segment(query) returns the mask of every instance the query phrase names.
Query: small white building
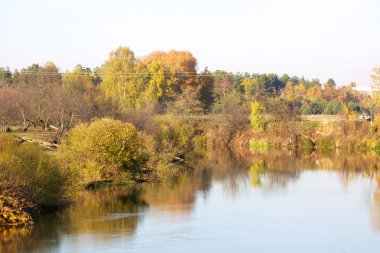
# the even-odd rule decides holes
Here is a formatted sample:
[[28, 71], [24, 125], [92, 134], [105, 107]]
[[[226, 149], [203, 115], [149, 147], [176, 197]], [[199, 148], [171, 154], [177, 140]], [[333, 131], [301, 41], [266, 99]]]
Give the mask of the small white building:
[[370, 96], [372, 95], [372, 88], [370, 87], [355, 87], [354, 89], [359, 92]]

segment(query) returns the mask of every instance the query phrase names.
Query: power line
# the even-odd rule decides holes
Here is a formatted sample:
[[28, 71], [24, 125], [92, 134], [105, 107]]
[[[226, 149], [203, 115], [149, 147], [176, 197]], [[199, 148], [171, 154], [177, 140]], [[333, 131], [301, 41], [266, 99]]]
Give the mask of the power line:
[[[44, 72], [26, 71], [22, 71], [17, 73], [20, 75], [24, 75], [24, 74], [28, 75], [47, 76], [63, 76], [71, 74], [72, 73], [66, 72], [67, 73], [61, 72]], [[177, 73], [169, 73], [171, 74], [164, 73], [165, 76], [182, 77], [189, 77], [210, 76], [214, 76], [213, 74], [209, 74], [193, 72], [181, 72]], [[105, 73], [99, 75], [102, 76], [120, 76], [124, 77], [137, 76], [151, 76], [156, 74], [154, 73], [126, 73], [128, 74], [120, 73], [108, 73], [104, 74]], [[80, 73], [78, 73], [74, 75], [81, 76], [87, 76], [92, 77], [90, 76], [94, 74]]]

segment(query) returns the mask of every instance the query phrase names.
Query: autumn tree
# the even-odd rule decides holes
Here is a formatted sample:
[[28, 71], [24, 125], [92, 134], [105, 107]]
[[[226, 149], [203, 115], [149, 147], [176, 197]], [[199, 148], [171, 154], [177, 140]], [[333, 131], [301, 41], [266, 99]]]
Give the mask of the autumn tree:
[[253, 101], [261, 101], [263, 104], [270, 97], [279, 96], [285, 85], [282, 80], [288, 79], [289, 82], [289, 77], [285, 76], [281, 79], [275, 74], [257, 74], [247, 75], [247, 73], [242, 81], [242, 86], [244, 89], [244, 93], [248, 100]]
[[263, 132], [264, 130], [264, 121], [262, 113], [263, 115], [264, 108], [256, 101], [251, 104], [251, 114], [250, 119], [251, 125], [255, 130], [259, 132]]
[[0, 67], [0, 86], [10, 86], [12, 81], [12, 73], [7, 66], [7, 68]]
[[299, 84], [294, 86], [294, 88], [295, 96], [298, 101], [302, 100], [305, 96], [306, 92], [306, 89], [305, 82], [301, 81]]
[[79, 112], [81, 110], [86, 110], [87, 109], [83, 101], [81, 96], [74, 95], [70, 93], [62, 87], [60, 86], [54, 88], [51, 95], [54, 99], [54, 103], [51, 105], [50, 112], [51, 110], [50, 117], [50, 123], [49, 127], [53, 128], [53, 129], [57, 130], [59, 135], [62, 135], [67, 132], [77, 123]]
[[281, 95], [281, 97], [285, 99], [286, 101], [293, 102], [296, 100], [295, 88], [293, 82], [291, 81], [287, 81], [287, 83]]
[[263, 91], [259, 85], [258, 80], [255, 78], [250, 78], [250, 76], [245, 76], [245, 77], [242, 82], [242, 85], [244, 89], [244, 93], [247, 100], [258, 100], [260, 95], [264, 94], [263, 93], [262, 91]]
[[127, 107], [135, 106], [135, 102], [131, 96], [134, 92], [133, 82], [132, 82], [136, 64], [136, 59], [132, 50], [127, 47], [120, 47], [109, 54], [109, 58], [102, 66], [102, 76], [103, 80], [101, 86], [107, 96], [108, 96], [114, 101], [123, 105]]
[[63, 77], [62, 82], [63, 88], [72, 94], [90, 92], [94, 87], [94, 80], [95, 78], [93, 73], [90, 68], [85, 68], [81, 65], [76, 65], [74, 69], [71, 71], [67, 71]]
[[78, 123], [91, 121], [94, 118], [98, 118], [117, 115], [118, 108], [116, 104], [112, 103], [111, 99], [104, 95], [104, 91], [97, 85], [99, 76], [89, 68], [86, 68], [81, 65], [76, 65], [74, 69], [65, 73], [62, 79], [62, 85], [56, 85], [52, 87], [49, 93], [49, 109], [47, 112], [48, 119], [46, 128], [52, 128], [57, 130], [59, 134], [64, 134], [67, 132]]
[[242, 93], [235, 91], [231, 91], [222, 98], [220, 102], [220, 106], [219, 110], [226, 122], [228, 127], [233, 131], [237, 131], [241, 130], [249, 123], [248, 116], [248, 110], [249, 110], [246, 106], [246, 104]]
[[336, 85], [334, 80], [330, 78], [324, 85], [323, 91], [322, 94], [323, 99], [327, 100], [325, 101], [330, 101], [334, 99], [335, 99], [336, 95]]
[[187, 87], [179, 96], [175, 102], [172, 105], [170, 109], [171, 112], [178, 115], [186, 116], [186, 117], [198, 114], [202, 114], [204, 112], [202, 104], [199, 98], [199, 91], [195, 88], [191, 87]]
[[153, 61], [145, 66], [146, 78], [141, 84], [140, 87], [141, 92], [139, 92], [138, 97], [138, 105], [142, 105], [147, 104], [154, 102], [164, 103], [170, 100], [174, 95], [174, 82], [172, 78], [170, 78], [171, 74], [159, 61]]
[[323, 93], [321, 86], [317, 85], [312, 85], [314, 86], [309, 87], [306, 92], [305, 97], [305, 99], [312, 101], [315, 101], [322, 98], [322, 91]]
[[377, 112], [380, 105], [380, 67], [377, 67], [372, 70], [372, 72], [371, 77], [373, 85], [372, 86], [372, 90], [371, 103], [372, 107], [376, 108]]
[[42, 86], [46, 84], [53, 84], [60, 83], [62, 77], [57, 66], [53, 62], [49, 61], [42, 66], [38, 64], [33, 64], [25, 68], [20, 71], [16, 71], [13, 76], [13, 81], [19, 85], [34, 85], [34, 86], [38, 85]]
[[143, 64], [148, 65], [155, 61], [159, 63], [166, 70], [170, 73], [170, 82], [172, 83], [175, 93], [179, 94], [185, 89], [189, 86], [195, 87], [198, 84], [197, 81], [198, 76], [197, 71], [197, 59], [193, 56], [191, 52], [187, 51], [170, 50], [169, 52], [159, 51], [154, 52], [140, 59]]
[[[195, 68], [196, 66], [196, 59], [188, 52], [177, 51], [161, 52], [156, 52], [143, 58], [138, 60], [134, 57], [134, 53], [128, 48], [119, 47], [116, 51], [111, 52], [109, 59], [102, 65], [102, 75], [103, 79], [101, 86], [107, 96], [111, 97], [115, 102], [119, 103], [125, 108], [137, 108], [153, 102], [164, 103], [171, 100], [175, 93], [181, 93], [181, 89], [191, 84], [195, 84], [196, 76]], [[191, 82], [189, 81], [191, 76]]]
[[214, 93], [217, 100], [221, 100], [228, 92], [232, 90], [232, 82], [230, 77], [227, 73], [220, 71], [218, 71], [214, 73], [215, 79]]
[[214, 77], [210, 71], [206, 68], [201, 72], [198, 77], [197, 84], [196, 86], [199, 87], [199, 99], [202, 103], [206, 111], [210, 111], [215, 100], [214, 99], [214, 93], [213, 93], [215, 85], [215, 81]]
[[8, 87], [1, 87], [0, 85], [0, 132], [5, 132], [7, 131], [10, 124], [10, 123], [16, 119], [15, 115], [17, 115], [16, 108], [14, 102], [15, 94], [15, 90]]
[[373, 83], [376, 88], [380, 89], [379, 86], [380, 88], [380, 67], [377, 67], [373, 69], [372, 72], [371, 76], [372, 80]]
[[140, 60], [147, 65], [153, 61], [157, 61], [167, 68], [173, 73], [196, 73], [197, 62], [196, 58], [192, 54], [192, 53], [188, 51], [183, 51], [171, 50], [167, 52], [161, 51], [157, 51], [153, 52], [146, 56]]
[[52, 102], [51, 94], [53, 89], [61, 84], [61, 79], [62, 77], [58, 69], [55, 64], [51, 62], [47, 62], [44, 66], [34, 64], [14, 74], [14, 80], [13, 80], [16, 91], [17, 90], [14, 102], [23, 119], [22, 130], [26, 132], [31, 125], [38, 125], [45, 129], [49, 120], [49, 114], [48, 112], [51, 107]]

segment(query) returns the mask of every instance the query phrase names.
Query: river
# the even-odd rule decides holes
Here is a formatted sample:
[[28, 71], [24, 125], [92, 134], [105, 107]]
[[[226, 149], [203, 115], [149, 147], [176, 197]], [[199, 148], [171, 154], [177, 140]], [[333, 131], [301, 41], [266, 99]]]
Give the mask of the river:
[[319, 252], [380, 252], [380, 192], [378, 185], [380, 178], [377, 171], [378, 157], [374, 155], [346, 154], [297, 154], [289, 152], [278, 152], [249, 154], [224, 152], [212, 152], [194, 159], [185, 171], [169, 182], [158, 184], [145, 184], [132, 188], [108, 188], [83, 192], [73, 204], [56, 214], [44, 215], [30, 228], [1, 230], [1, 252], [133, 252], [176, 252]]

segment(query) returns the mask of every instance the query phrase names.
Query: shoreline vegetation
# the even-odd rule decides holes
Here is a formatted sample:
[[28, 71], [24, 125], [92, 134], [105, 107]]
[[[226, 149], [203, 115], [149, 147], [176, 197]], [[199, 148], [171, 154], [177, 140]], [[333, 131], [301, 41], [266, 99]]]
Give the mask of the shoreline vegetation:
[[[80, 190], [100, 187], [107, 184], [131, 185], [146, 182], [159, 182], [165, 184], [185, 171], [198, 157], [214, 150], [227, 150], [246, 149], [257, 155], [282, 149], [305, 153], [311, 156], [316, 153], [328, 154], [336, 151], [368, 153], [371, 157], [380, 151], [380, 122], [377, 112], [380, 105], [380, 94], [374, 91], [371, 96], [357, 91], [354, 83], [338, 87], [332, 78], [323, 84], [317, 79], [308, 80], [302, 77], [271, 74], [232, 73], [224, 71], [211, 72], [207, 69], [197, 73], [197, 59], [189, 51], [154, 52], [138, 60], [128, 47], [120, 47], [111, 53], [102, 66], [93, 70], [79, 65], [63, 74], [54, 63], [49, 62], [42, 66], [34, 64], [24, 69], [11, 71], [7, 68], [0, 68], [0, 133], [0, 199], [0, 226], [29, 225], [41, 213], [58, 210], [70, 203]], [[380, 87], [380, 68], [375, 68], [372, 76], [376, 89]], [[358, 121], [361, 114], [374, 114], [372, 121]]]
[[[0, 202], [1, 206], [0, 225], [24, 225], [33, 224], [33, 219], [41, 213], [62, 208], [75, 198], [75, 194], [83, 190], [100, 188], [106, 185], [131, 185], [141, 183], [168, 182], [192, 164], [192, 160], [212, 150], [246, 150], [256, 158], [267, 153], [275, 153], [280, 151], [299, 152], [311, 158], [315, 154], [327, 155], [343, 151], [349, 154], [360, 153], [368, 157], [377, 157], [379, 150], [379, 139], [374, 123], [357, 121], [351, 122], [318, 122], [300, 121], [266, 122], [263, 130], [254, 129], [246, 116], [245, 127], [240, 130], [232, 131], [226, 120], [223, 124], [223, 117], [216, 116], [212, 117], [202, 116], [189, 119], [167, 115], [159, 115], [150, 119], [154, 132], [138, 131], [132, 124], [108, 118], [96, 119], [91, 122], [77, 125], [52, 149], [45, 148], [47, 141], [37, 141], [29, 138], [23, 143], [25, 132], [12, 132], [0, 135], [0, 140], [3, 145], [0, 149], [2, 175]], [[184, 158], [190, 161], [183, 164], [176, 164]], [[41, 130], [30, 132], [37, 137]]]

